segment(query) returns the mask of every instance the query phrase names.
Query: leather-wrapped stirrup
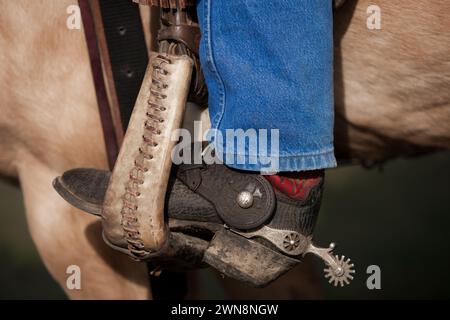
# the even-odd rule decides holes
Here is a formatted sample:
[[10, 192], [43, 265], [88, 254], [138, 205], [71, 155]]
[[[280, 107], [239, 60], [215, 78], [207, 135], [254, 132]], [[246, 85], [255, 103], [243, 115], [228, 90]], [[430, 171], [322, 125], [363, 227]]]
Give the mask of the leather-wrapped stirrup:
[[114, 245], [127, 248], [133, 256], [139, 259], [146, 257], [160, 250], [167, 241], [168, 233], [164, 220], [164, 199], [172, 164], [171, 152], [175, 142], [171, 138], [173, 131], [180, 127], [187, 98], [192, 68], [192, 60], [186, 56], [177, 56], [151, 52], [149, 65], [129, 123], [127, 131], [108, 186], [103, 207], [103, 228], [105, 238]]
[[154, 255], [169, 245], [169, 231], [164, 220], [164, 200], [172, 164], [171, 152], [175, 142], [170, 137], [181, 125], [187, 100], [204, 103], [207, 95], [203, 77], [198, 59], [198, 49], [200, 34], [195, 12], [195, 1], [133, 1], [142, 4], [160, 7], [161, 28], [158, 33], [159, 53], [150, 53], [149, 65], [127, 129], [123, 143], [110, 180], [103, 205], [103, 219], [104, 239], [111, 246], [121, 251], [125, 248], [132, 257], [142, 260]]

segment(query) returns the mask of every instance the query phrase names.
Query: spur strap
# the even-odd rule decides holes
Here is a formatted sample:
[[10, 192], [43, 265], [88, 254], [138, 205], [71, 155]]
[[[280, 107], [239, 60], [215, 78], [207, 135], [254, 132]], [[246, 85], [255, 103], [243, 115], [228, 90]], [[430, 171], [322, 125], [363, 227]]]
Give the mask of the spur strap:
[[232, 170], [221, 164], [207, 166], [199, 165], [182, 165], [178, 168], [177, 177], [193, 191], [197, 193], [212, 203], [221, 219], [230, 227], [241, 230], [246, 230], [259, 227], [265, 223], [272, 215], [274, 211], [276, 201], [274, 192], [269, 182], [260, 175]]

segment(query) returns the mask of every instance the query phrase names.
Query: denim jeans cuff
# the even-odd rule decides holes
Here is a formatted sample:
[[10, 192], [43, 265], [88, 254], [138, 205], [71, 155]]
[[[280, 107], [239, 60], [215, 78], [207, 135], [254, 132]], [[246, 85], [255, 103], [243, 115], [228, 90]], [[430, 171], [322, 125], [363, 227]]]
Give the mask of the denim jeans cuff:
[[[239, 163], [238, 159], [239, 155], [235, 154], [223, 154], [221, 159], [224, 159], [224, 164], [231, 168], [249, 171], [257, 171], [265, 173], [284, 172], [292, 172], [316, 170], [336, 167], [337, 165], [336, 159], [334, 153], [334, 148], [321, 153], [292, 155], [275, 157], [271, 156], [264, 157], [256, 156], [257, 160], [250, 163], [246, 160], [245, 163]], [[233, 161], [228, 161], [229, 159], [233, 159]]]

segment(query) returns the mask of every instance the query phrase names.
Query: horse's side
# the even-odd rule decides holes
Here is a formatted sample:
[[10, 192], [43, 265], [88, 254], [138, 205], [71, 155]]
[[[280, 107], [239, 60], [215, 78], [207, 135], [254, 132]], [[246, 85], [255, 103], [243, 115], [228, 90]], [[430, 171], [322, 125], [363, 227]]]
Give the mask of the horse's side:
[[[148, 279], [144, 265], [135, 263], [105, 247], [100, 236], [100, 225], [95, 219], [81, 213], [64, 202], [52, 189], [51, 182], [54, 177], [73, 167], [106, 167], [106, 159], [83, 31], [66, 29], [67, 7], [76, 0], [1, 1], [0, 18], [0, 174], [18, 178], [23, 191], [29, 227], [34, 241], [48, 269], [65, 290], [68, 265], [79, 265], [82, 271], [82, 291], [67, 291], [71, 298], [145, 298], [149, 296]], [[369, 160], [377, 160], [442, 148], [450, 148], [450, 34], [450, 3], [443, 1], [396, 1], [381, 0], [376, 3], [381, 8], [382, 30], [368, 30], [366, 26], [366, 9], [370, 3], [366, 0], [354, 1], [348, 0], [336, 17], [336, 143], [338, 154]]]
[[440, 149], [450, 149], [450, 2], [444, 0], [436, 1], [376, 1], [381, 11], [381, 30], [368, 30], [367, 25], [367, 9], [373, 2], [365, 0], [355, 1], [347, 1], [335, 16], [335, 98], [336, 110], [335, 143], [338, 156], [357, 158], [370, 161], [382, 161], [393, 157], [409, 155]]
[[[107, 168], [100, 123], [83, 31], [66, 29], [66, 8], [78, 1], [74, 0], [11, 1], [0, 1], [0, 96], [1, 105], [0, 128], [0, 173], [18, 178], [23, 192], [28, 224], [33, 239], [48, 270], [72, 298], [145, 298], [149, 297], [148, 280], [145, 266], [131, 261], [103, 244], [99, 221], [70, 206], [55, 193], [52, 187], [52, 181], [55, 176], [72, 167], [88, 167]], [[72, 264], [81, 268], [81, 290], [68, 291], [66, 284], [66, 268]]]

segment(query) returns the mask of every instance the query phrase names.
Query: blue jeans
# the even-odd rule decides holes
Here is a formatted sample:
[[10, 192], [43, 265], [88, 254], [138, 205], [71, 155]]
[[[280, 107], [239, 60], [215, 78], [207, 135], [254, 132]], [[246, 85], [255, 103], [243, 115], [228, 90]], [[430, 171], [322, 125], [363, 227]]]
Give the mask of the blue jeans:
[[[336, 166], [333, 144], [333, 57], [332, 0], [282, 0], [272, 1], [250, 0], [198, 0], [197, 7], [202, 34], [200, 57], [209, 93], [209, 111], [213, 130], [208, 137], [225, 164], [238, 169], [260, 171], [302, 171], [332, 167]], [[241, 133], [232, 136], [232, 131]]]

